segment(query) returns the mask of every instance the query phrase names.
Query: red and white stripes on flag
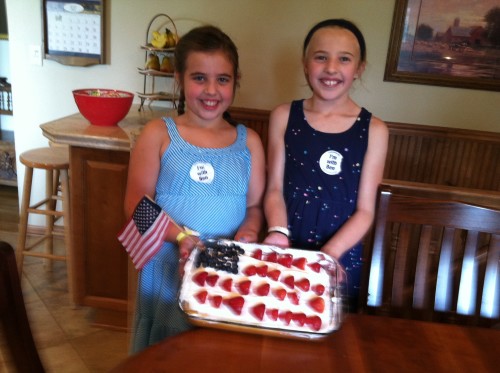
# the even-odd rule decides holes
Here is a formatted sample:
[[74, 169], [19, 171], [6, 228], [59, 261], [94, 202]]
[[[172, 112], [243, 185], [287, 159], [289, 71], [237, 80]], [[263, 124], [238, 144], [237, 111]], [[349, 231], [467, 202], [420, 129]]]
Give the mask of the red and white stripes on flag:
[[140, 270], [158, 251], [164, 242], [163, 238], [170, 222], [170, 219], [160, 206], [156, 204], [153, 200], [146, 196], [141, 199], [134, 211], [133, 215], [118, 235], [118, 239], [129, 254], [137, 270]]

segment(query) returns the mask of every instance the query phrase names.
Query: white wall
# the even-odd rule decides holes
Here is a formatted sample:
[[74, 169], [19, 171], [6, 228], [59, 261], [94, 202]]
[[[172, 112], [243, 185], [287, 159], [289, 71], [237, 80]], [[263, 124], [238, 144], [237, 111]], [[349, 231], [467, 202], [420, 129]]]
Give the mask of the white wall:
[[[495, 92], [384, 82], [383, 77], [395, 0], [216, 0], [171, 0], [167, 1], [145, 0], [106, 0], [108, 13], [107, 26], [108, 64], [90, 67], [71, 67], [45, 60], [42, 66], [30, 65], [28, 58], [29, 45], [41, 45], [41, 8], [39, 0], [6, 0], [9, 29], [10, 60], [14, 107], [13, 125], [15, 130], [16, 149], [18, 153], [47, 143], [39, 128], [42, 123], [77, 112], [71, 93], [75, 88], [98, 87], [122, 89], [134, 92], [142, 90], [142, 78], [135, 70], [144, 64], [144, 53], [138, 46], [145, 43], [146, 28], [152, 17], [159, 13], [166, 13], [173, 18], [181, 34], [196, 25], [210, 23], [219, 26], [231, 36], [239, 48], [242, 73], [242, 82], [234, 105], [255, 108], [270, 109], [279, 103], [308, 95], [300, 64], [301, 45], [307, 31], [313, 24], [325, 18], [344, 17], [355, 21], [361, 28], [367, 40], [368, 50], [368, 66], [360, 86], [356, 87], [353, 94], [358, 101], [384, 120], [391, 121], [474, 129], [500, 132], [500, 94]], [[18, 181], [21, 189], [24, 173], [23, 167], [18, 167]], [[35, 182], [42, 188], [43, 182], [36, 177]]]

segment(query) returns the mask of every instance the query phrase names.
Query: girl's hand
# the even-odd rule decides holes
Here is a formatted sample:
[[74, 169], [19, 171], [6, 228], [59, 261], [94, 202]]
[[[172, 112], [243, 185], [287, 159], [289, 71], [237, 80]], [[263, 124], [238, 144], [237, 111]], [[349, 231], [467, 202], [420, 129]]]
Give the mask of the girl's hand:
[[236, 234], [234, 237], [234, 240], [239, 242], [246, 243], [254, 243], [258, 241], [258, 235], [255, 231], [247, 229], [240, 229]]
[[197, 246], [200, 241], [199, 237], [191, 235], [188, 235], [182, 239], [178, 242], [179, 256], [179, 272], [182, 278], [184, 274], [184, 266], [192, 250]]
[[333, 260], [334, 261], [330, 264], [326, 265], [323, 267], [326, 271], [330, 273], [330, 275], [336, 274], [338, 283], [342, 283], [346, 281], [347, 279], [346, 271], [344, 267], [340, 264], [339, 257], [332, 253], [328, 252], [328, 250], [323, 247], [320, 251], [329, 255]]
[[267, 235], [263, 242], [265, 244], [281, 247], [284, 248], [289, 248], [290, 246], [289, 238], [281, 233], [276, 232], [272, 232]]

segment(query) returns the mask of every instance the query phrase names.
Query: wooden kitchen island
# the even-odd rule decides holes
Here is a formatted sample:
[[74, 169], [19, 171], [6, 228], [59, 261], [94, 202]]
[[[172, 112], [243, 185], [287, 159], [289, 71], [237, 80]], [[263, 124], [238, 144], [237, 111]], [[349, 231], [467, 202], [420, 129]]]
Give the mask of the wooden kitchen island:
[[70, 175], [72, 244], [74, 252], [73, 275], [74, 291], [75, 305], [89, 306], [95, 309], [94, 324], [98, 326], [127, 330], [127, 312], [130, 306], [128, 301], [129, 263], [128, 257], [124, 249], [117, 239], [117, 235], [125, 222], [123, 206], [131, 144], [138, 135], [146, 122], [153, 118], [168, 114], [165, 108], [152, 110], [147, 108], [139, 112], [138, 105], [133, 105], [127, 117], [114, 127], [105, 127], [90, 125], [86, 119], [79, 113], [40, 125], [45, 137], [54, 143], [68, 145], [70, 150]]

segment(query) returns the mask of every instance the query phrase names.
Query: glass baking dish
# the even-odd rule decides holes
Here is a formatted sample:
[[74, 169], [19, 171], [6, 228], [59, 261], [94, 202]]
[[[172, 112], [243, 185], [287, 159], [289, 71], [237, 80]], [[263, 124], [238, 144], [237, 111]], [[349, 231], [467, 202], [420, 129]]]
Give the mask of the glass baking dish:
[[324, 338], [341, 327], [343, 313], [342, 298], [339, 284], [340, 274], [340, 267], [334, 259], [324, 253], [290, 248], [286, 249], [262, 244], [247, 244], [234, 241], [213, 239], [204, 241], [202, 246], [192, 252], [185, 264], [183, 277], [179, 295], [179, 304], [193, 325], [282, 337], [314, 340]]

